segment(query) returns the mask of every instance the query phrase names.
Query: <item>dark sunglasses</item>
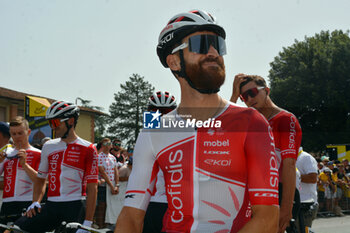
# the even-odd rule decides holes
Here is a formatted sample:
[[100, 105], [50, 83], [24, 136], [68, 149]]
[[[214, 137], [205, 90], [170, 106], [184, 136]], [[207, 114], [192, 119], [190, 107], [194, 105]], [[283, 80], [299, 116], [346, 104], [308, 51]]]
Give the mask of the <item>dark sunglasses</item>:
[[219, 36], [215, 35], [202, 34], [200, 35], [191, 36], [188, 40], [188, 42], [189, 43], [185, 42], [172, 50], [172, 54], [173, 54], [178, 51], [187, 47], [189, 47], [189, 51], [192, 52], [200, 54], [207, 54], [211, 46], [217, 50], [220, 56], [222, 56], [226, 54], [226, 48], [225, 39]]
[[104, 141], [103, 146], [109, 146], [113, 143], [109, 142], [105, 142]]
[[62, 122], [66, 121], [70, 118], [61, 119], [55, 118], [57, 119], [50, 119], [48, 120], [49, 122], [50, 127], [53, 129], [57, 128], [61, 123]]
[[121, 146], [121, 144], [119, 143], [113, 143], [114, 146]]
[[254, 87], [256, 88], [252, 88], [246, 91], [240, 95], [241, 100], [245, 102], [248, 101], [248, 97], [251, 96], [249, 97], [253, 98], [258, 94], [260, 90], [264, 89], [266, 87]]

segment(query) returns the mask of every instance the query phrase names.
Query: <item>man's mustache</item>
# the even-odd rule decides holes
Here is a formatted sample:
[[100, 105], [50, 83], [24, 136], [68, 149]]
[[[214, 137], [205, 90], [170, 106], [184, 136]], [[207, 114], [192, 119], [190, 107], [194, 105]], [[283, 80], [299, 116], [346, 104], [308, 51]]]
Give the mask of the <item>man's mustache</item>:
[[203, 63], [208, 62], [215, 62], [222, 68], [224, 68], [224, 65], [222, 61], [220, 61], [218, 57], [216, 58], [206, 58], [199, 63], [202, 67]]

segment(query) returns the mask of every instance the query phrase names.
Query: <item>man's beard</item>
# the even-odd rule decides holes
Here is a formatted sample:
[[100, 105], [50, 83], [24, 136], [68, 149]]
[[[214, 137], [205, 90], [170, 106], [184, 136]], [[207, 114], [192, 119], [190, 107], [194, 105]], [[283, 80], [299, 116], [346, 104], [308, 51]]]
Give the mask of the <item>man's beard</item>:
[[[188, 77], [192, 82], [197, 89], [210, 90], [215, 90], [220, 88], [224, 82], [225, 80], [225, 66], [223, 62], [217, 57], [218, 58], [207, 58], [200, 61], [196, 64], [192, 64], [186, 63], [186, 73]], [[206, 62], [215, 62], [220, 66], [210, 66], [206, 68], [203, 68], [203, 64]]]

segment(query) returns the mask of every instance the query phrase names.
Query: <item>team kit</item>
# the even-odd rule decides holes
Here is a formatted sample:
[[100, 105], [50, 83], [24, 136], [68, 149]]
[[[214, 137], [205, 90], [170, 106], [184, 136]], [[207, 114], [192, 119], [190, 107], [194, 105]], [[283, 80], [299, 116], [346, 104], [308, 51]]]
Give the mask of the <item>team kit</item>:
[[[210, 13], [200, 10], [194, 10], [176, 15], [169, 20], [158, 39], [157, 54], [162, 65], [170, 70], [179, 83], [181, 90], [181, 103], [177, 106], [174, 98], [169, 92], [158, 92], [149, 98], [150, 107], [143, 115], [143, 128], [137, 138], [133, 156], [133, 165], [126, 190], [124, 204], [113, 232], [201, 232], [280, 233], [289, 232], [296, 185], [296, 173], [295, 164], [301, 142], [301, 128], [297, 119], [293, 114], [275, 105], [269, 97], [270, 90], [261, 76], [239, 74], [235, 77], [232, 97], [229, 101], [222, 98], [218, 93], [226, 77], [223, 57], [226, 53], [225, 31]], [[75, 131], [80, 109], [75, 105], [64, 101], [56, 101], [47, 109], [46, 117], [57, 137], [46, 142], [41, 151], [31, 147], [25, 148], [14, 139], [14, 149], [0, 164], [0, 173], [4, 172], [5, 183], [3, 199], [5, 206], [18, 201], [27, 209], [25, 214], [13, 223], [27, 232], [45, 232], [54, 230], [63, 222], [77, 222], [86, 227], [92, 226], [96, 202], [99, 167], [97, 150], [94, 144], [79, 137]], [[149, 207], [155, 203], [166, 207], [162, 211], [152, 212]], [[40, 205], [47, 184], [47, 204]], [[248, 107], [236, 105], [237, 98], [241, 98]], [[29, 132], [23, 120], [18, 124]], [[9, 159], [18, 153], [20, 158]], [[81, 228], [77, 232], [90, 232]], [[1, 209], [7, 214], [15, 214], [6, 210]], [[10, 131], [16, 126], [10, 125]], [[80, 209], [85, 213], [82, 217]]]

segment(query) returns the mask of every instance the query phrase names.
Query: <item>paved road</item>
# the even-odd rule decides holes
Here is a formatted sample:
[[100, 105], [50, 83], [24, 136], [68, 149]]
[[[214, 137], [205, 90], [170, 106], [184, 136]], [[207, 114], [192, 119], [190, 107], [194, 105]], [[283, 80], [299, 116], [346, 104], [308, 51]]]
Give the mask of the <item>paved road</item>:
[[350, 216], [348, 215], [342, 217], [319, 218], [313, 221], [313, 225], [312, 230], [316, 233], [350, 233]]

